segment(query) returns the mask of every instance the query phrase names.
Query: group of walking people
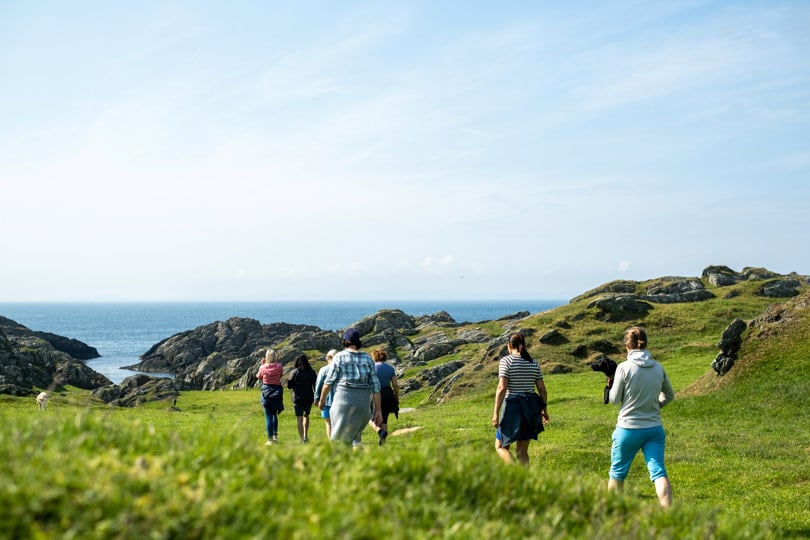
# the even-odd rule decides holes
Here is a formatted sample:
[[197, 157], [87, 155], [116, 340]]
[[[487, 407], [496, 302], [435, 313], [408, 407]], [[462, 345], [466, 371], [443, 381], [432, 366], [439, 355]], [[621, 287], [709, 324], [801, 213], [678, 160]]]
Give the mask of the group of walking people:
[[[316, 375], [305, 355], [298, 356], [287, 384], [292, 391], [299, 436], [303, 444], [308, 441], [309, 416], [312, 405], [316, 403], [326, 421], [327, 438], [357, 447], [361, 444], [363, 431], [370, 425], [377, 432], [380, 446], [388, 436], [388, 415], [398, 412], [399, 388], [395, 371], [383, 350], [375, 350], [370, 355], [362, 351], [359, 331], [351, 327], [343, 335], [343, 351], [330, 350], [326, 357], [327, 364]], [[632, 461], [641, 449], [660, 504], [668, 508], [672, 502], [672, 489], [664, 464], [665, 435], [659, 410], [674, 398], [673, 388], [664, 369], [647, 351], [647, 336], [644, 328], [632, 327], [625, 332], [624, 341], [627, 356], [608, 380], [609, 402], [620, 407], [616, 428], [613, 432], [608, 490], [621, 491]], [[516, 332], [509, 335], [506, 355], [500, 359], [492, 423], [496, 430], [495, 451], [505, 462], [529, 465], [529, 442], [536, 439], [549, 423], [547, 391], [540, 365], [528, 352], [523, 334]], [[283, 409], [282, 366], [277, 361], [275, 350], [268, 350], [257, 375], [261, 382], [262, 398], [267, 420], [268, 445], [278, 441], [278, 415]], [[515, 444], [515, 458], [509, 450]]]
[[[621, 492], [631, 464], [638, 452], [642, 451], [660, 506], [669, 507], [672, 502], [672, 489], [664, 464], [664, 453], [666, 436], [661, 420], [660, 409], [675, 397], [673, 388], [663, 367], [648, 352], [646, 331], [639, 327], [631, 327], [624, 333], [624, 344], [627, 354], [626, 361], [619, 364], [613, 376], [608, 378], [609, 402], [620, 407], [617, 424], [612, 436], [611, 461], [608, 484], [608, 490]], [[515, 459], [509, 448], [514, 442], [517, 461], [526, 466], [529, 462], [528, 449], [531, 440], [536, 440], [549, 422], [547, 391], [539, 363], [527, 352], [524, 335], [516, 332], [509, 336], [507, 346], [508, 354], [500, 359], [492, 423], [496, 430], [495, 450], [505, 462], [513, 463]]]
[[[295, 361], [295, 366], [287, 381], [287, 386], [292, 392], [292, 400], [297, 420], [298, 433], [301, 443], [307, 443], [309, 439], [310, 415], [313, 403], [321, 410], [321, 417], [325, 420], [327, 437], [333, 441], [341, 441], [356, 447], [362, 445], [362, 433], [369, 424], [378, 435], [378, 445], [383, 445], [388, 435], [388, 419], [391, 413], [398, 414], [399, 388], [395, 369], [388, 363], [386, 351], [376, 350], [369, 354], [359, 350], [362, 345], [359, 332], [351, 327], [342, 336], [343, 351], [331, 350], [326, 355], [326, 363], [316, 375], [305, 354], [299, 355]], [[266, 417], [267, 445], [278, 443], [278, 414], [284, 410], [283, 399], [283, 388], [281, 384], [282, 366], [278, 361], [276, 351], [268, 349], [256, 376], [261, 383], [262, 401]]]

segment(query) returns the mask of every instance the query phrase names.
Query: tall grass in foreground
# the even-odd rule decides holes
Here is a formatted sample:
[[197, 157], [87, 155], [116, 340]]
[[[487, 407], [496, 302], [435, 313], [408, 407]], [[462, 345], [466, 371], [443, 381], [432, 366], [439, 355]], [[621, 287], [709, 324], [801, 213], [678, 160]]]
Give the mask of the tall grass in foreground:
[[[383, 449], [370, 444], [357, 452], [322, 440], [306, 446], [289, 443], [266, 448], [254, 429], [210, 427], [220, 420], [196, 414], [197, 421], [177, 423], [176, 429], [156, 429], [148, 410], [111, 412], [68, 408], [59, 414], [21, 414], [9, 411], [4, 402], [4, 424], [0, 444], [4, 458], [0, 467], [0, 531], [8, 538], [517, 538], [772, 538], [778, 535], [766, 525], [739, 515], [682, 504], [663, 512], [653, 500], [615, 496], [573, 472], [559, 472], [535, 463], [529, 469], [501, 464], [489, 447], [486, 453], [453, 434], [456, 441], [407, 443], [394, 439]], [[180, 419], [182, 414], [163, 411], [162, 416]], [[316, 422], [313, 435], [323, 427]]]

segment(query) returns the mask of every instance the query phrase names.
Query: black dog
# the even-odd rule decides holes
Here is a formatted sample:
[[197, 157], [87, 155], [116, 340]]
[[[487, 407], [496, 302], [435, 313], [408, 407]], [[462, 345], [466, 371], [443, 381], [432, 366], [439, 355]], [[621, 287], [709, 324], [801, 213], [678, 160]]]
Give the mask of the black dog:
[[609, 403], [609, 395], [613, 382], [613, 378], [615, 374], [617, 366], [617, 363], [603, 355], [601, 355], [590, 364], [590, 366], [593, 371], [603, 372], [606, 376], [608, 382], [604, 389], [603, 398], [605, 404]]

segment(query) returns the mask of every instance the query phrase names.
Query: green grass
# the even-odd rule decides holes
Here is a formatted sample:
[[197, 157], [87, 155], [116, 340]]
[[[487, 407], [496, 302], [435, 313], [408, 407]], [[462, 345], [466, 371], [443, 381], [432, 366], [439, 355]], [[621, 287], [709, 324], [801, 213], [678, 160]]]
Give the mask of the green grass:
[[[0, 397], [0, 453], [0, 536], [15, 538], [512, 538], [777, 538], [810, 536], [810, 437], [805, 414], [810, 408], [810, 384], [806, 375], [810, 348], [810, 318], [805, 311], [761, 340], [747, 341], [733, 372], [719, 380], [709, 368], [721, 330], [735, 317], [749, 318], [765, 309], [766, 301], [745, 298], [732, 308], [716, 300], [699, 305], [655, 306], [650, 351], [662, 361], [679, 395], [662, 413], [668, 436], [667, 465], [675, 496], [673, 509], [660, 510], [641, 457], [633, 463], [623, 496], [608, 493], [605, 488], [616, 408], [602, 404], [603, 375], [589, 371], [547, 376], [551, 425], [530, 448], [530, 467], [506, 466], [493, 453], [494, 431], [490, 423], [496, 380], [495, 362], [476, 372], [477, 385], [438, 404], [428, 399], [427, 388], [405, 396], [402, 406], [416, 409], [390, 421], [394, 433], [385, 447], [376, 447], [372, 438], [357, 452], [327, 442], [321, 419], [313, 416], [309, 445], [299, 445], [290, 402], [281, 416], [280, 445], [264, 447], [264, 418], [258, 390], [182, 392], [173, 411], [167, 403], [152, 403], [133, 409], [110, 408], [80, 390], [69, 387], [53, 395], [48, 412], [37, 411], [33, 398]], [[586, 320], [571, 332], [601, 338], [617, 333], [624, 323], [601, 327]], [[583, 307], [566, 305], [567, 312], [548, 314], [526, 322], [540, 329]]]
[[[466, 412], [468, 405], [483, 413], [489, 410], [489, 396], [480, 395], [466, 403], [403, 415], [401, 425], [422, 425], [423, 429], [392, 438], [384, 449], [369, 445], [359, 452], [325, 442], [320, 422], [313, 427], [313, 443], [304, 447], [290, 442], [272, 447], [263, 447], [262, 414], [254, 392], [195, 392], [184, 396], [182, 410], [173, 412], [156, 406], [130, 410], [80, 409], [56, 400], [48, 413], [30, 412], [30, 403], [3, 403], [4, 430], [0, 442], [3, 451], [0, 530], [12, 538], [268, 538], [477, 538], [533, 536], [539, 538], [649, 538], [651, 533], [660, 538], [775, 538], [773, 531], [734, 512], [722, 512], [710, 505], [682, 504], [665, 513], [646, 495], [610, 496], [602, 487], [602, 475], [588, 461], [604, 457], [604, 439], [593, 435], [594, 451], [579, 456], [560, 447], [579, 432], [561, 418], [553, 430], [565, 435], [547, 437], [533, 447], [534, 464], [528, 469], [501, 464], [492, 451], [492, 430]], [[295, 441], [293, 418], [284, 412], [281, 432], [283, 440]], [[601, 426], [602, 435], [609, 436], [609, 428]]]

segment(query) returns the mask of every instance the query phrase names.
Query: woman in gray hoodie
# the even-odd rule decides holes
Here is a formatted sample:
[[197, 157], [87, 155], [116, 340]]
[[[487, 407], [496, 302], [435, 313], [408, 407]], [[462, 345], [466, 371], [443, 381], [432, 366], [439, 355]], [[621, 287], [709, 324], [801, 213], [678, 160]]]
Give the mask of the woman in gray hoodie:
[[675, 398], [673, 388], [662, 366], [654, 360], [647, 350], [647, 338], [645, 330], [639, 327], [632, 327], [625, 332], [624, 341], [627, 352], [627, 360], [618, 365], [613, 380], [609, 382], [610, 388], [609, 403], [621, 406], [616, 427], [612, 437], [611, 466], [609, 475], [608, 490], [621, 491], [630, 466], [638, 451], [642, 450], [660, 505], [666, 508], [672, 504], [672, 488], [668, 479], [664, 463], [665, 435], [660, 415], [660, 409]]

